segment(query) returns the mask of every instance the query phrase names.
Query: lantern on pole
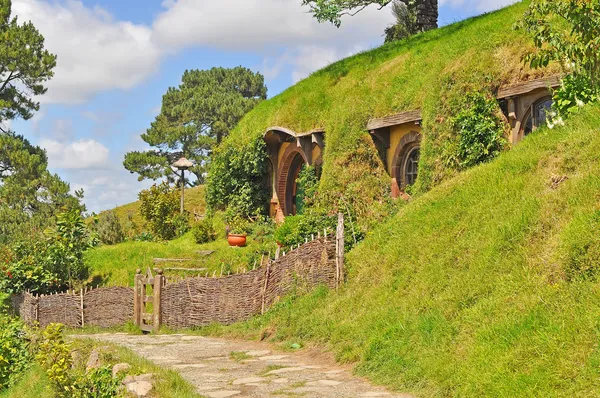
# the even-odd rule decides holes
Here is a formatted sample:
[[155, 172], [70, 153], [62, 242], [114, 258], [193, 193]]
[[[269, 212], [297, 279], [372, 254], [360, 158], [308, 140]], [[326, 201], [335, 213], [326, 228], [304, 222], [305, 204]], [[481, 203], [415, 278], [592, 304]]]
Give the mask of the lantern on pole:
[[178, 160], [172, 164], [172, 167], [180, 171], [181, 171], [181, 188], [180, 209], [180, 213], [183, 214], [184, 210], [184, 201], [185, 179], [185, 171], [189, 169], [195, 165], [192, 162], [184, 157], [182, 157]]

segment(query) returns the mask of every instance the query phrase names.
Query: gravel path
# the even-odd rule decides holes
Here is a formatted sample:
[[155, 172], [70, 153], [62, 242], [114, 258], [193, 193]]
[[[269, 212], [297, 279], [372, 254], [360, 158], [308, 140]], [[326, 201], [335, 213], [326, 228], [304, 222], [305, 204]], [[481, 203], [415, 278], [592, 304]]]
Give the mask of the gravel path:
[[126, 347], [160, 366], [175, 369], [187, 380], [195, 386], [200, 394], [209, 398], [294, 396], [327, 398], [366, 397], [413, 398], [410, 394], [393, 394], [381, 388], [373, 386], [363, 379], [353, 376], [349, 369], [335, 364], [329, 356], [312, 350], [303, 350], [291, 353], [272, 352], [272, 347], [265, 343], [221, 339], [177, 334], [171, 335], [131, 335], [119, 333], [109, 334], [99, 334], [79, 336], [118, 344]]

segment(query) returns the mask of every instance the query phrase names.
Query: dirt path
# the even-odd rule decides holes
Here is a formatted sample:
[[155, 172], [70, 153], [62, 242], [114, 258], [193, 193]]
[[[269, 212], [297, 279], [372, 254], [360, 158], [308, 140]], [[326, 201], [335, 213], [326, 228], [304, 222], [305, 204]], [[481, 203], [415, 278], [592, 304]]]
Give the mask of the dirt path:
[[79, 336], [118, 344], [126, 347], [158, 365], [175, 369], [186, 379], [195, 386], [200, 394], [211, 398], [295, 396], [327, 398], [368, 397], [411, 398], [409, 394], [392, 394], [381, 388], [370, 385], [367, 381], [353, 376], [350, 370], [335, 364], [329, 356], [308, 350], [290, 353], [272, 352], [272, 347], [264, 343], [220, 339], [176, 334], [172, 335], [132, 335], [116, 333]]

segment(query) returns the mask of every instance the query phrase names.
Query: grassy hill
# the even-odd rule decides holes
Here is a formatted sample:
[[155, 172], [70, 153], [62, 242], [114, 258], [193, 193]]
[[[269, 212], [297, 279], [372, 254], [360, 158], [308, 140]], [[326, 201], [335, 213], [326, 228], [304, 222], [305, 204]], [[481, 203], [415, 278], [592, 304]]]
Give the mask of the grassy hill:
[[356, 363], [358, 373], [395, 389], [423, 396], [483, 396], [504, 397], [527, 396], [553, 397], [570, 396], [600, 396], [600, 229], [600, 107], [591, 107], [569, 121], [566, 127], [554, 130], [543, 129], [529, 136], [513, 150], [502, 155], [495, 161], [466, 172], [406, 205], [395, 216], [372, 232], [369, 237], [347, 256], [348, 283], [339, 293], [320, 290], [308, 297], [288, 299], [268, 316], [224, 330], [228, 333], [296, 342], [317, 342], [330, 348], [340, 361]]
[[351, 202], [359, 217], [365, 220], [381, 219], [378, 214], [373, 215], [376, 204], [389, 194], [389, 177], [377, 155], [366, 129], [368, 119], [422, 108], [424, 133], [416, 192], [423, 192], [456, 174], [458, 167], [452, 161], [451, 151], [455, 134], [452, 130], [451, 119], [464, 105], [465, 94], [474, 91], [492, 94], [500, 85], [513, 83], [557, 72], [555, 66], [545, 70], [531, 70], [522, 63], [522, 55], [532, 47], [531, 39], [523, 32], [513, 30], [512, 26], [523, 14], [530, 2], [524, 1], [499, 11], [460, 22], [398, 42], [388, 44], [337, 62], [319, 71], [273, 98], [260, 104], [243, 119], [217, 152], [217, 157], [229, 147], [236, 147], [235, 154], [252, 147], [253, 140], [260, 139], [269, 126], [282, 126], [300, 132], [322, 127], [325, 131], [325, 146], [323, 174], [318, 192], [326, 192], [332, 207], [340, 192]]

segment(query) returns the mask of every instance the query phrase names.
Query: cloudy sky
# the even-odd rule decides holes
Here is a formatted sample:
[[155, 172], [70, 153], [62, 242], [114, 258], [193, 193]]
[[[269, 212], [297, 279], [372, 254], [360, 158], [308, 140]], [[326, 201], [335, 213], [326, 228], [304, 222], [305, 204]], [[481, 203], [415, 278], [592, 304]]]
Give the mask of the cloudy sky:
[[[51, 169], [70, 182], [73, 189], [84, 189], [88, 210], [96, 212], [135, 200], [138, 192], [149, 185], [122, 168], [123, 155], [128, 151], [148, 149], [140, 137], [160, 110], [161, 97], [168, 87], [177, 86], [184, 69], [205, 69], [215, 66], [232, 67], [242, 65], [265, 74], [270, 98], [322, 66], [359, 51], [380, 45], [383, 40], [382, 31], [392, 20], [389, 10], [367, 9], [357, 16], [345, 19], [340, 29], [316, 22], [298, 0], [13, 0], [13, 12], [21, 21], [30, 19], [46, 38], [46, 48], [58, 55], [58, 64], [47, 94], [41, 98], [42, 108], [30, 121], [13, 121], [11, 128], [47, 150]], [[440, 0], [440, 23], [444, 25], [510, 4], [516, 0]]]

